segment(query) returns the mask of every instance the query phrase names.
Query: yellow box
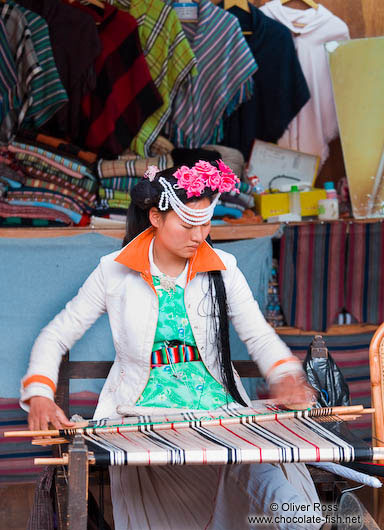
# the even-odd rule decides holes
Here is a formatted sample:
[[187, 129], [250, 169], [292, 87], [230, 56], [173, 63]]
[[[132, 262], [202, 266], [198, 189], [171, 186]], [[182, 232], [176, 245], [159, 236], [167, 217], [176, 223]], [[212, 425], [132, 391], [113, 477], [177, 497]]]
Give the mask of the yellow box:
[[[289, 213], [289, 193], [271, 193], [262, 195], [254, 194], [256, 212], [265, 219], [272, 217]], [[327, 198], [325, 189], [315, 188], [305, 192], [300, 192], [301, 212], [302, 217], [313, 216], [318, 216], [318, 200]]]

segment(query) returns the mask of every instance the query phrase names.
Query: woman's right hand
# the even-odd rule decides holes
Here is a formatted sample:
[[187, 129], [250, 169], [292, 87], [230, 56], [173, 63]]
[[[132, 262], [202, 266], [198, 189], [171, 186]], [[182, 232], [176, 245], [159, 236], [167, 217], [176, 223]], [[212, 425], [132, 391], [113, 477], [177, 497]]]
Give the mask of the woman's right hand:
[[28, 417], [28, 425], [30, 430], [48, 430], [50, 422], [56, 429], [60, 429], [68, 427], [73, 427], [75, 424], [69, 421], [62, 409], [51, 399], [41, 396], [34, 396], [30, 398], [29, 403], [30, 409]]

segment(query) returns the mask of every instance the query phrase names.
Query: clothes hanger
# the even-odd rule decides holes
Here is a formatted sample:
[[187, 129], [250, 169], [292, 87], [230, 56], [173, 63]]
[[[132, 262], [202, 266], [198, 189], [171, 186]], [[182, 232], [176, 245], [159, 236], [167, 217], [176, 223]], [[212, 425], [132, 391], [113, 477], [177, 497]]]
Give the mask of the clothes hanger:
[[235, 6], [249, 13], [250, 13], [250, 9], [248, 4], [248, 0], [224, 0], [224, 10], [227, 10]]
[[[232, 7], [237, 7], [249, 13], [250, 13], [250, 9], [248, 4], [248, 0], [224, 0], [224, 4], [223, 6], [224, 10], [228, 10]], [[243, 35], [251, 35], [254, 33], [251, 31], [242, 31]]]
[[[91, 4], [102, 9], [106, 8], [105, 7], [104, 2], [103, 2], [100, 0], [87, 0], [87, 3]], [[73, 3], [74, 0], [69, 0], [69, 3]]]
[[[314, 9], [318, 9], [319, 5], [313, 0], [300, 0], [308, 6]], [[283, 5], [290, 1], [291, 0], [281, 0], [281, 4]]]

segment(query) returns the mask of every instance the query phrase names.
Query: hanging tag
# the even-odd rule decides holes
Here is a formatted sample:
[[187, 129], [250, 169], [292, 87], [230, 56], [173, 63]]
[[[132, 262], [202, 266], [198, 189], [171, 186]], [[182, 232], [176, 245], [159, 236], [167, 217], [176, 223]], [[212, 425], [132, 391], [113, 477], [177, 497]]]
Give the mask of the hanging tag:
[[181, 22], [198, 22], [198, 3], [194, 2], [177, 2], [173, 4], [173, 6]]

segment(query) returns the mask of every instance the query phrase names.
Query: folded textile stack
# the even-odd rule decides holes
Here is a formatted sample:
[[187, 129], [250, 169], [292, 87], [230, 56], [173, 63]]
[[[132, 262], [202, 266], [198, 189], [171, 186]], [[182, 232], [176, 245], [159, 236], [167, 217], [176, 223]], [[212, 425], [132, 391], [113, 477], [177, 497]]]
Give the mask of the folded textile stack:
[[[85, 155], [86, 162], [77, 149], [77, 155], [67, 153], [76, 151], [76, 147], [64, 143], [60, 140], [36, 136], [36, 140], [27, 139], [20, 137], [6, 146], [0, 148], [0, 182], [2, 186], [2, 195], [0, 199], [0, 217], [2, 224], [33, 225], [85, 225], [89, 223], [89, 219], [96, 204], [97, 179], [89, 162], [92, 158], [92, 154]], [[50, 140], [50, 146], [45, 142]]]
[[[129, 193], [142, 177], [149, 166], [153, 165], [162, 170], [183, 164], [191, 166], [200, 160], [206, 160], [212, 162], [221, 159], [232, 168], [241, 179], [243, 173], [244, 159], [241, 153], [235, 149], [217, 145], [211, 145], [196, 149], [180, 148], [173, 148], [172, 144], [168, 142], [162, 149], [157, 149], [157, 155], [145, 158], [128, 151], [121, 155], [116, 160], [109, 160], [99, 159], [97, 169], [101, 185], [99, 196], [100, 198], [95, 214], [97, 216], [107, 217], [111, 219], [124, 221], [126, 212], [122, 211], [125, 203], [129, 206]], [[239, 187], [240, 193], [223, 193], [214, 212], [213, 219], [220, 219], [226, 217], [233, 219], [238, 219], [243, 217], [244, 212], [254, 207], [254, 198], [252, 192], [252, 188], [248, 183], [240, 182]]]

